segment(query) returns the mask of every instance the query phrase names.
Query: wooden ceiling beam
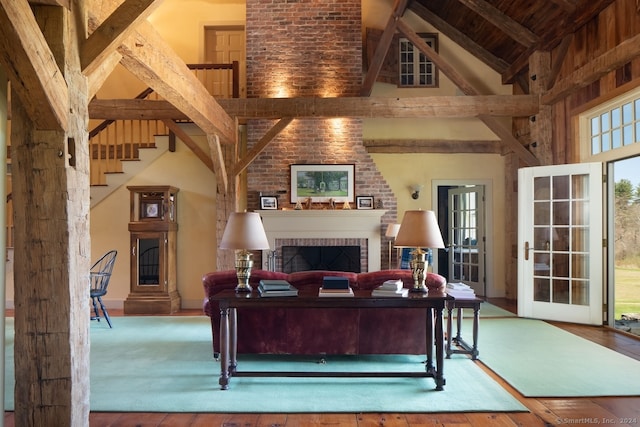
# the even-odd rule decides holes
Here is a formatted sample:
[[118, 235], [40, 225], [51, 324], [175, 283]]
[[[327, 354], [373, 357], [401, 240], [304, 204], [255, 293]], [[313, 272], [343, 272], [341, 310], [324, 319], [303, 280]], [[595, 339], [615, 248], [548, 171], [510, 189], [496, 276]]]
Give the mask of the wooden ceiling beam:
[[363, 144], [369, 153], [399, 154], [418, 153], [432, 153], [451, 154], [462, 153], [485, 154], [503, 154], [502, 141], [498, 140], [363, 140]]
[[[467, 95], [479, 95], [478, 91], [461, 75], [457, 71], [454, 67], [437, 54], [435, 50], [426, 44], [422, 38], [414, 32], [412, 28], [401, 19], [398, 22], [398, 29], [413, 45], [436, 65], [460, 90]], [[479, 119], [503, 141], [506, 146], [523, 160], [528, 165], [535, 166], [540, 164], [539, 160], [518, 141], [508, 129], [494, 117], [486, 115], [480, 115]]]
[[161, 96], [185, 114], [207, 134], [216, 134], [226, 143], [236, 143], [236, 128], [234, 120], [223, 110], [193, 73], [188, 68], [184, 62], [165, 42], [148, 22], [141, 22], [133, 36], [127, 40], [117, 49], [122, 56], [121, 64]]
[[29, 116], [37, 125], [39, 129], [60, 130], [66, 131], [68, 126], [69, 99], [66, 81], [46, 40], [38, 24], [27, 0], [0, 0], [0, 61], [9, 77], [13, 88], [20, 98]]
[[540, 40], [538, 36], [490, 4], [482, 0], [457, 0], [461, 3], [481, 16], [486, 20], [494, 25], [515, 41], [527, 47], [537, 44]]
[[137, 24], [145, 20], [161, 4], [163, 0], [125, 0], [118, 8], [96, 28], [82, 45], [80, 55], [82, 72], [88, 76], [93, 72], [114, 52], [121, 43], [135, 31]]
[[[327, 118], [336, 117], [371, 118], [465, 118], [483, 115], [499, 117], [525, 117], [537, 114], [539, 110], [538, 96], [526, 95], [487, 95], [485, 96], [443, 96], [408, 98], [364, 97], [318, 98], [250, 98], [218, 99], [218, 104], [232, 117], [244, 119], [277, 119], [283, 117], [306, 118]], [[188, 117], [166, 101], [129, 99], [121, 100], [111, 100], [93, 99], [88, 106], [91, 119], [116, 120], [124, 120], [137, 119], [141, 120], [164, 119], [184, 120]]]
[[379, 42], [364, 80], [360, 93], [361, 96], [370, 96], [379, 73], [381, 69], [390, 46], [393, 40], [396, 29], [397, 21], [403, 16], [408, 4], [409, 0], [395, 0], [393, 9]]
[[56, 6], [60, 6], [65, 8], [70, 9], [70, 1], [72, 0], [29, 0], [29, 3], [35, 5], [43, 5]]
[[502, 73], [508, 68], [509, 64], [505, 61], [497, 57], [472, 40], [459, 30], [448, 23], [422, 4], [414, 1], [409, 8], [413, 12], [419, 17], [433, 26], [439, 31], [468, 52], [480, 60], [498, 73]]
[[195, 142], [191, 136], [187, 134], [181, 126], [173, 120], [167, 119], [161, 121], [191, 150], [206, 167], [212, 171], [214, 171], [213, 161], [209, 154], [202, 150], [199, 145]]
[[243, 171], [262, 153], [275, 137], [290, 124], [294, 120], [290, 116], [279, 120], [251, 149], [235, 166], [231, 174], [232, 178], [238, 175]]
[[551, 105], [599, 79], [608, 73], [618, 68], [640, 56], [640, 51], [638, 47], [640, 43], [640, 34], [624, 41], [591, 61], [556, 83], [552, 89], [542, 96], [541, 100], [542, 104]]

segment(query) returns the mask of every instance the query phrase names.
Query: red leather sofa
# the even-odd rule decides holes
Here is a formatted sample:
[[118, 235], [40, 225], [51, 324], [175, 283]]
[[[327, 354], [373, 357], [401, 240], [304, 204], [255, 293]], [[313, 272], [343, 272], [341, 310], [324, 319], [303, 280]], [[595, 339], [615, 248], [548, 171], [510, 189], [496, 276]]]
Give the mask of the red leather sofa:
[[[261, 354], [425, 354], [426, 310], [417, 309], [382, 308], [378, 309], [345, 309], [261, 308], [257, 309], [238, 309], [237, 316], [238, 353]], [[253, 270], [249, 282], [255, 290], [261, 279], [283, 279], [299, 289], [311, 287], [319, 288], [324, 276], [338, 276], [347, 277], [353, 289], [374, 289], [386, 280], [401, 279], [406, 287], [412, 287], [413, 282], [411, 270], [388, 270], [360, 273], [328, 271], [303, 271], [289, 274], [262, 270]], [[235, 288], [237, 282], [235, 270], [207, 273], [202, 279], [205, 296], [203, 310], [211, 319], [214, 356], [219, 353], [220, 312], [217, 302], [208, 298], [222, 290]], [[427, 286], [444, 289], [446, 278], [430, 272], [427, 278]]]

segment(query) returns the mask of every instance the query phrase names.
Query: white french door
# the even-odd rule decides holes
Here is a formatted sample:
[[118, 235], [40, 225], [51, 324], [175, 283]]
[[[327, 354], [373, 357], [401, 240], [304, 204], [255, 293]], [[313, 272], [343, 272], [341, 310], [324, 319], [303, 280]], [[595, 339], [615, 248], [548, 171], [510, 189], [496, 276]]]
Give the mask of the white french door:
[[603, 219], [602, 196], [603, 192], [602, 165], [598, 163], [577, 164], [524, 168], [519, 170], [518, 208], [519, 212], [518, 237], [518, 316], [599, 325], [603, 324]]
[[486, 295], [485, 284], [485, 251], [484, 208], [484, 186], [455, 187], [448, 190], [449, 222], [449, 256], [449, 282], [462, 282], [471, 286], [477, 295], [482, 296]]

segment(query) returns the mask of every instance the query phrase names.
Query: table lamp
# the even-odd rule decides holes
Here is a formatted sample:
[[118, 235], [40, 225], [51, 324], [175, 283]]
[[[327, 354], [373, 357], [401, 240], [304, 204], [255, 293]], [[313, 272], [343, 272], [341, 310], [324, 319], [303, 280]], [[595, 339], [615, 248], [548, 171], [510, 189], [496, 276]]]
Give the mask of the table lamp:
[[443, 248], [445, 247], [434, 211], [413, 210], [405, 212], [402, 222], [395, 241], [395, 246], [401, 248], [415, 248], [411, 253], [412, 257], [410, 264], [414, 281], [414, 285], [410, 292], [416, 292], [425, 293], [429, 291], [425, 284], [426, 274], [428, 267], [428, 262], [425, 257], [426, 253], [422, 248]]
[[220, 249], [232, 249], [236, 250], [235, 257], [235, 266], [238, 283], [235, 289], [238, 292], [251, 292], [252, 288], [249, 284], [249, 280], [253, 263], [251, 250], [260, 250], [269, 249], [269, 243], [259, 214], [255, 212], [236, 212], [231, 214], [226, 225], [220, 244]]
[[386, 229], [385, 236], [390, 239], [389, 242], [389, 252], [388, 257], [389, 255], [388, 262], [388, 269], [391, 269], [392, 259], [392, 242], [396, 237], [398, 233], [400, 226], [400, 224], [388, 224]]

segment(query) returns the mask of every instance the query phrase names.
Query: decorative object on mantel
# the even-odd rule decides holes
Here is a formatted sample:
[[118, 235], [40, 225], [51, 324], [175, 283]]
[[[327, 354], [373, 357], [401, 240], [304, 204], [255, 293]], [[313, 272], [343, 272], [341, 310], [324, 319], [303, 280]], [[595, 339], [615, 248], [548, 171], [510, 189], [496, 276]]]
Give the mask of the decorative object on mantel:
[[351, 209], [350, 205], [348, 201], [345, 201], [342, 208], [344, 210], [349, 210]]
[[[412, 258], [410, 265], [413, 273], [414, 285], [410, 291], [424, 293], [428, 292], [428, 288], [425, 284], [426, 273], [428, 266], [428, 262], [425, 257], [426, 253], [422, 248], [443, 248], [445, 247], [434, 211], [413, 210], [405, 212], [400, 228], [396, 237], [395, 247], [404, 248], [415, 248], [412, 253]], [[434, 292], [443, 292], [439, 289], [433, 289]]]
[[302, 205], [301, 200], [298, 200], [295, 205], [295, 210], [301, 210], [303, 209]]
[[343, 200], [350, 202], [355, 202], [355, 164], [290, 164], [291, 186], [290, 190], [291, 204], [311, 197], [311, 203], [328, 203], [331, 198]]
[[312, 209], [312, 199], [313, 198], [309, 197], [305, 200], [305, 209], [309, 210]]
[[260, 201], [261, 209], [266, 210], [277, 210], [278, 208], [278, 200], [277, 196], [260, 196]]
[[336, 206], [335, 205], [335, 200], [334, 198], [330, 198], [329, 201], [329, 209], [334, 210]]
[[230, 215], [221, 240], [220, 245], [220, 249], [232, 249], [236, 250], [235, 266], [238, 284], [235, 288], [236, 292], [251, 292], [252, 288], [249, 284], [249, 279], [253, 265], [253, 255], [249, 250], [265, 250], [269, 249], [269, 243], [259, 214], [255, 212], [235, 212]]

